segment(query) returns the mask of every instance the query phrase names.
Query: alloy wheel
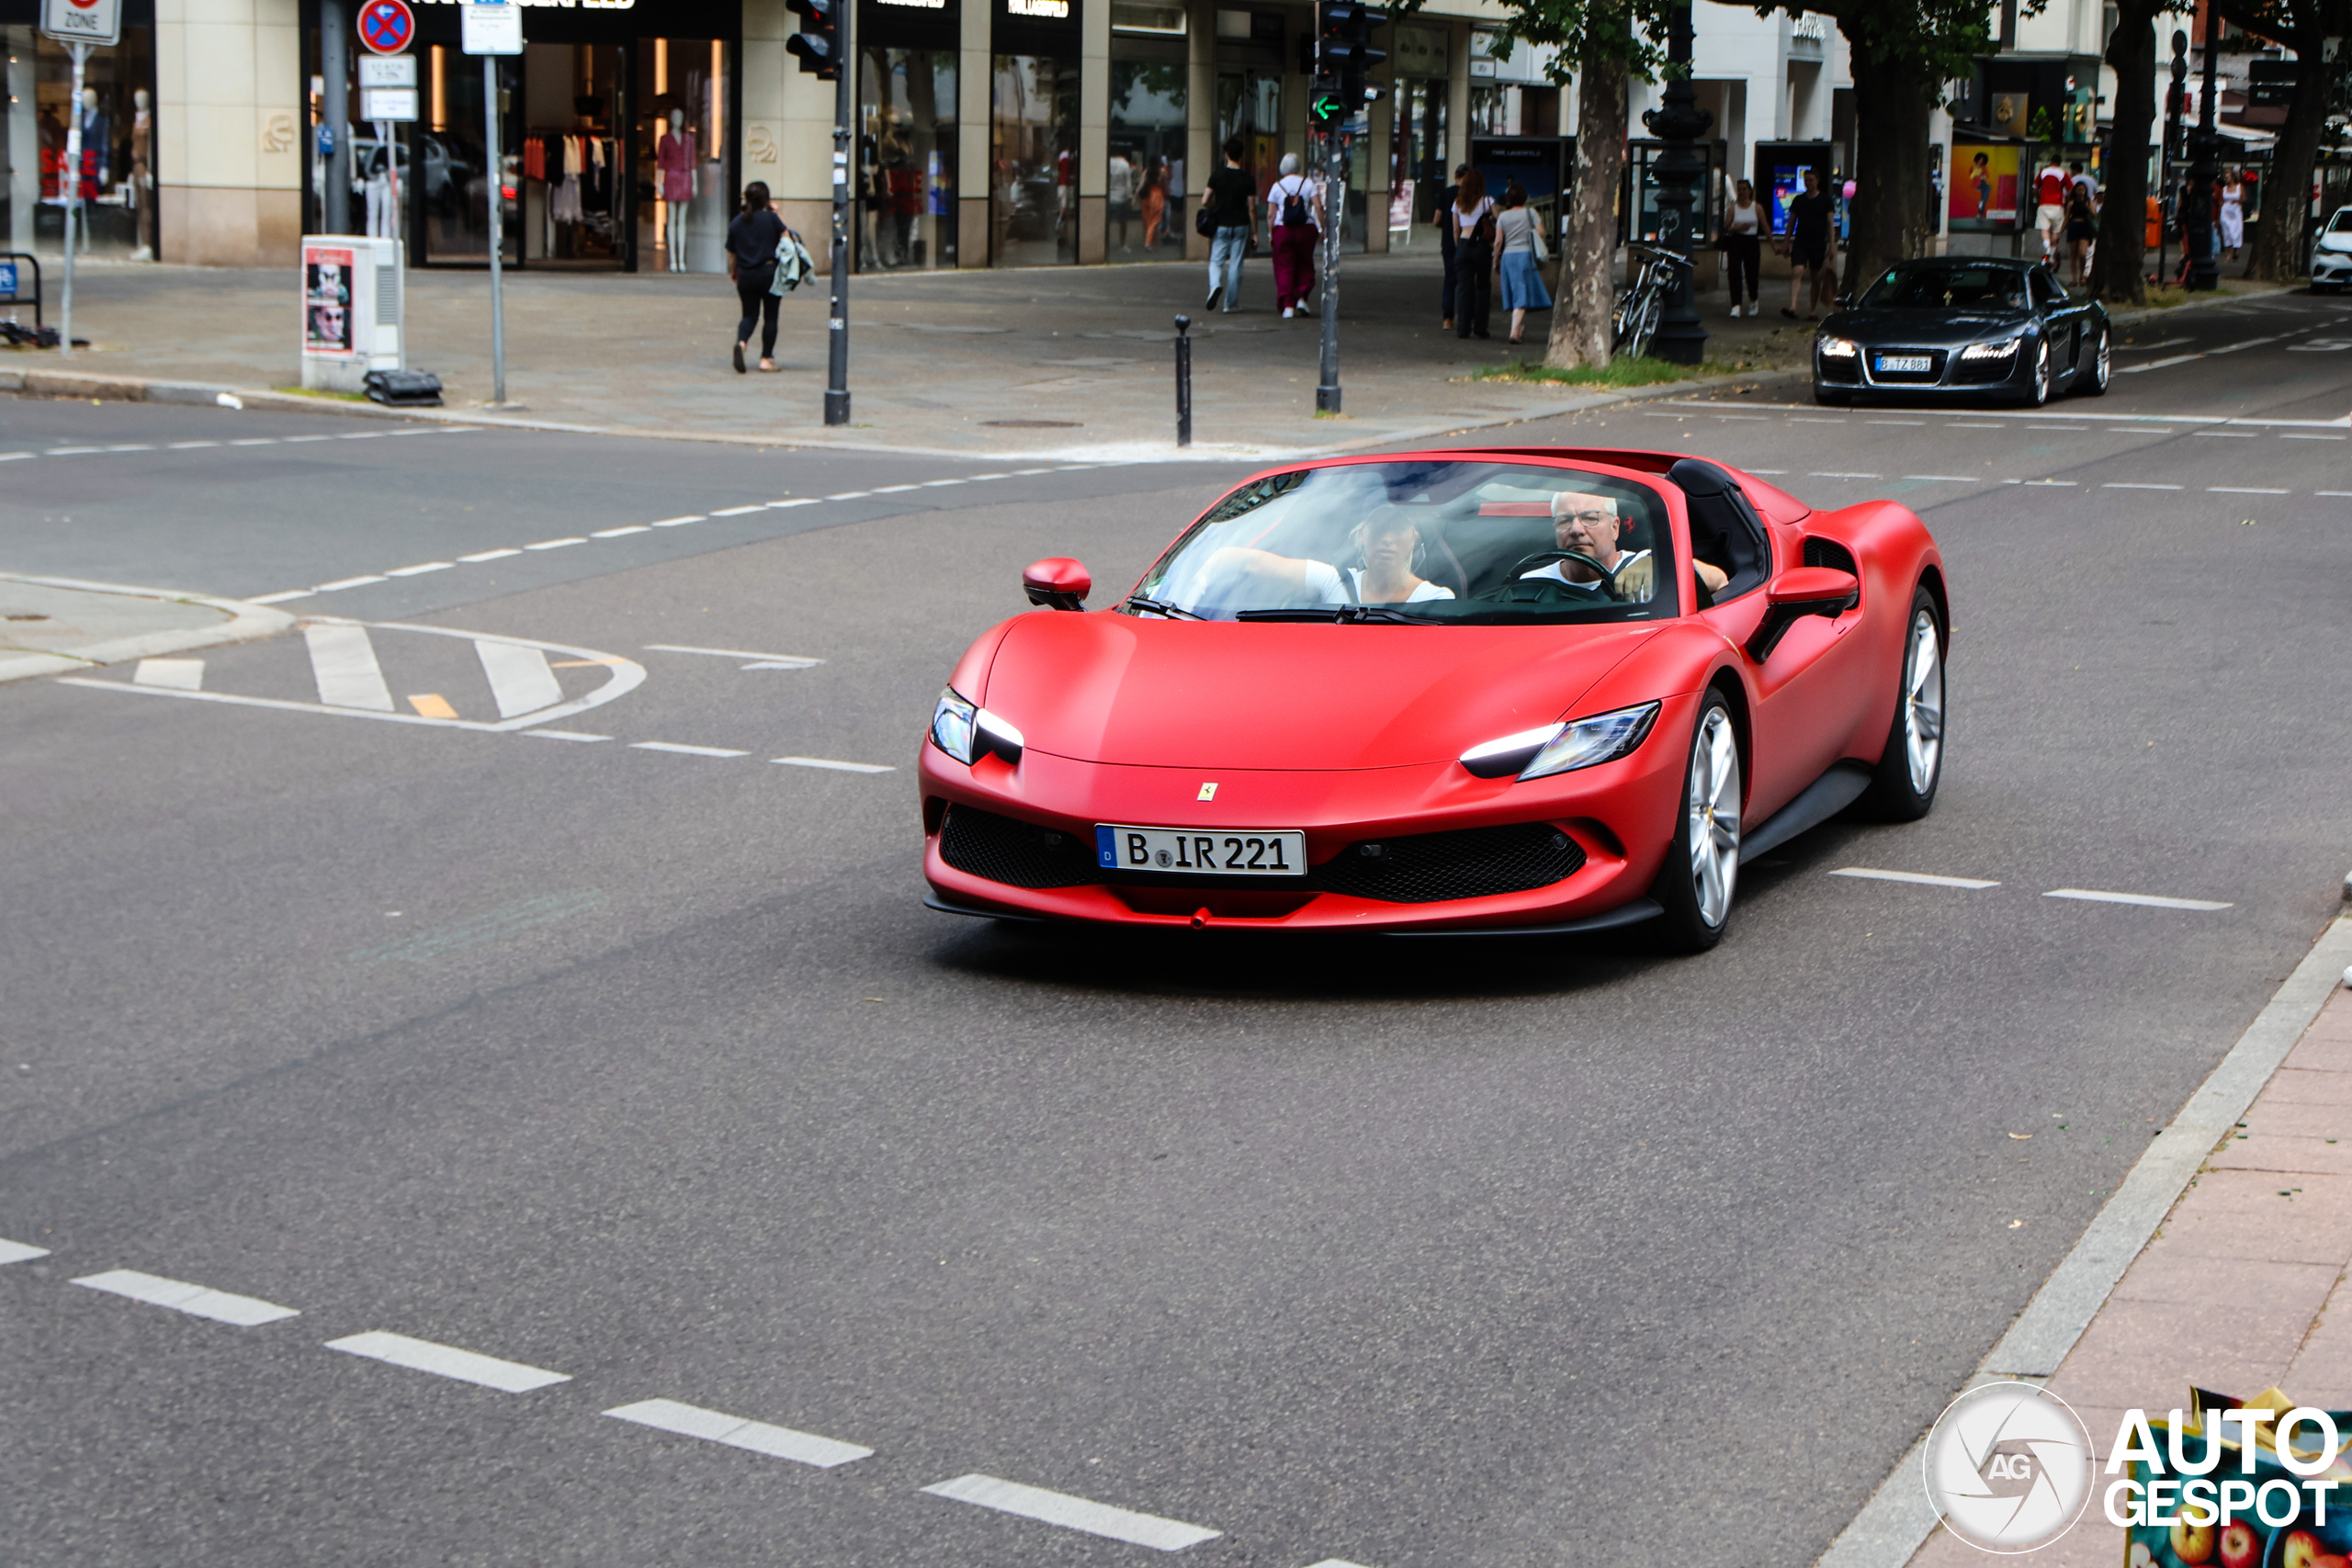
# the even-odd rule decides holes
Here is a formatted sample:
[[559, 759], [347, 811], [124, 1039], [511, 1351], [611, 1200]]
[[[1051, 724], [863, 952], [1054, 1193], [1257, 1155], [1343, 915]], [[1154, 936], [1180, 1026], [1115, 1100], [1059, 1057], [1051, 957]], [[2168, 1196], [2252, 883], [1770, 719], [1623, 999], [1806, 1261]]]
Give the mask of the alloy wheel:
[[2103, 391], [2109, 383], [2111, 373], [2111, 348], [2110, 334], [2103, 329], [2098, 339], [2094, 371], [2096, 388]]
[[1687, 829], [1691, 859], [1690, 871], [1700, 918], [1710, 928], [1721, 926], [1726, 918], [1736, 878], [1740, 836], [1740, 768], [1733, 728], [1728, 716], [1720, 706], [1710, 708], [1694, 740], [1687, 804]]
[[2048, 402], [2052, 383], [2052, 359], [2047, 338], [2039, 343], [2032, 377], [2030, 397], [2033, 406], [2042, 406]]
[[1912, 789], [1925, 795], [1935, 782], [1939, 766], [1944, 718], [1944, 677], [1939, 632], [1933, 615], [1924, 607], [1915, 614], [1907, 649], [1904, 682], [1904, 733]]

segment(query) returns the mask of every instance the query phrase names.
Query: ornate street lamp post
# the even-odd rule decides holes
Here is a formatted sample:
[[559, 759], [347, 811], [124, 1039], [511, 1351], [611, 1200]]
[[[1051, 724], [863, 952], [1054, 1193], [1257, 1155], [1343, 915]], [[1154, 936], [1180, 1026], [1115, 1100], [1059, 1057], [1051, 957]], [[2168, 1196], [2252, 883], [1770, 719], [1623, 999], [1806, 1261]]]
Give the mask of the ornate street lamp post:
[[[1644, 112], [1644, 124], [1664, 145], [1651, 168], [1657, 184], [1657, 244], [1662, 248], [1690, 257], [1698, 244], [1693, 220], [1694, 187], [1706, 169], [1693, 144], [1713, 124], [1713, 114], [1697, 107], [1688, 75], [1693, 41], [1690, 6], [1682, 4], [1673, 10], [1668, 30], [1668, 62], [1676, 68], [1664, 89], [1661, 107]], [[1673, 268], [1674, 279], [1649, 352], [1668, 362], [1695, 365], [1702, 361], [1707, 333], [1696, 312], [1690, 268]]]

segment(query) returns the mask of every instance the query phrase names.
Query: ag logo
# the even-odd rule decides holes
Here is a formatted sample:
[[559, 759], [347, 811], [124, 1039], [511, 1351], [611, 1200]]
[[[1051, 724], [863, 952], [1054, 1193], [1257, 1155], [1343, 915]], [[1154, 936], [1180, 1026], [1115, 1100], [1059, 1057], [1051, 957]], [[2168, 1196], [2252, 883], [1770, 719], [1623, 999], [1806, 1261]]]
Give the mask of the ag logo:
[[1988, 1383], [1968, 1392], [1945, 1410], [1923, 1446], [1924, 1480], [1929, 1500], [1946, 1527], [1966, 1542], [1986, 1551], [2007, 1554], [2031, 1551], [2062, 1537], [2079, 1519], [2090, 1495], [2094, 1454], [2087, 1430], [2064, 1400], [2031, 1383], [2011, 1381]]

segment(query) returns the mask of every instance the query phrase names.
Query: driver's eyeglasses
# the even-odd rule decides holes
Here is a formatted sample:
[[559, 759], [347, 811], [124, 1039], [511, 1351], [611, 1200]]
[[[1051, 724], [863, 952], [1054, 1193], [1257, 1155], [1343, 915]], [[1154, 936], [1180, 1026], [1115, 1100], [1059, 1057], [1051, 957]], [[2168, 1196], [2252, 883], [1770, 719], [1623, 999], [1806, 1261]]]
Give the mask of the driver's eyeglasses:
[[1606, 523], [1612, 523], [1616, 521], [1615, 513], [1596, 510], [1562, 513], [1557, 520], [1570, 522], [1589, 526], [1595, 526]]

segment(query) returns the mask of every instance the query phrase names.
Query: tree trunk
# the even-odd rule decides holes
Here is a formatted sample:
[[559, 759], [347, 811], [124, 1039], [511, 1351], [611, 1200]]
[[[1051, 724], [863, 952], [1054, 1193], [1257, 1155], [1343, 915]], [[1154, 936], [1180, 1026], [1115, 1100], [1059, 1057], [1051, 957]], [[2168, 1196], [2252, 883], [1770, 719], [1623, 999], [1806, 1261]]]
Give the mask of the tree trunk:
[[1855, 197], [1851, 204], [1848, 252], [1841, 276], [1840, 289], [1859, 289], [1886, 265], [1926, 254], [1930, 196], [1927, 155], [1930, 113], [1937, 85], [1921, 79], [1922, 63], [1905, 56], [1874, 59], [1860, 27], [1848, 34], [1855, 82]]
[[[2329, 79], [2337, 67], [2320, 59], [2320, 51], [2312, 46], [2316, 27], [2301, 27], [2292, 35], [2299, 58], [2296, 84], [2286, 124], [2280, 129], [2262, 196], [2262, 215], [2251, 242], [2248, 277], [2283, 282], [2302, 278], [2307, 263], [2303, 241], [2315, 153], [2325, 128]], [[2299, 14], [2316, 7], [2296, 6]]]
[[2102, 166], [2105, 184], [2089, 286], [2091, 297], [2112, 303], [2139, 305], [2145, 302], [2145, 213], [2148, 192], [2147, 151], [2155, 127], [2157, 41], [2154, 22], [2157, 0], [2121, 0], [2118, 23], [2104, 53], [2118, 77], [2112, 122]]
[[1584, 61], [1577, 84], [1579, 118], [1574, 200], [1565, 247], [1559, 293], [1544, 362], [1548, 366], [1566, 368], [1609, 364], [1613, 353], [1614, 253], [1617, 245], [1617, 202], [1624, 164], [1627, 68], [1622, 57], [1611, 56]]

